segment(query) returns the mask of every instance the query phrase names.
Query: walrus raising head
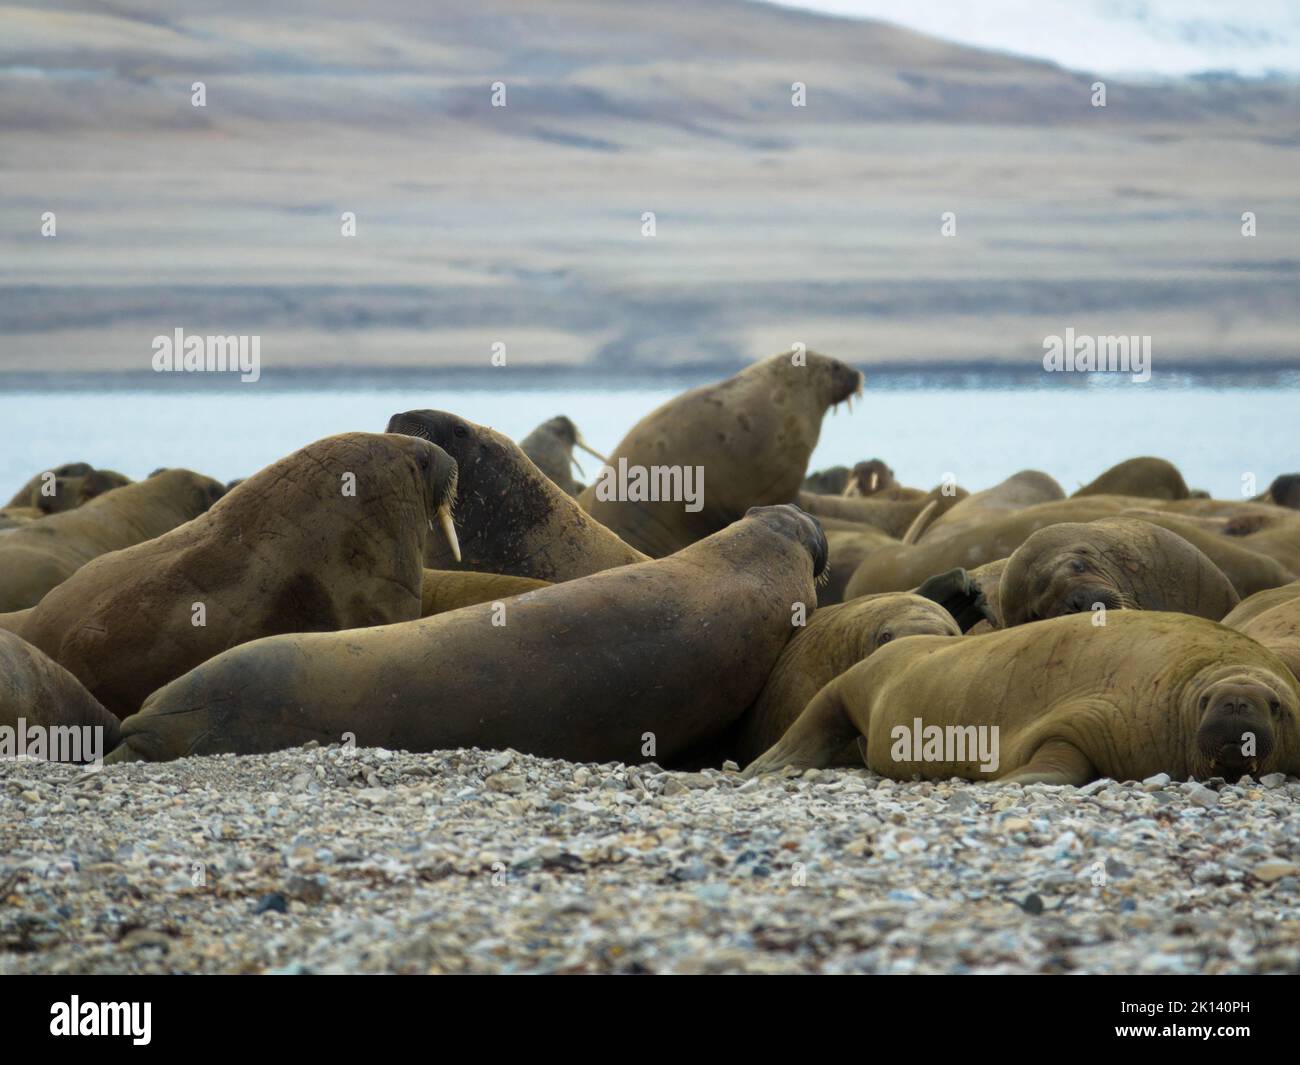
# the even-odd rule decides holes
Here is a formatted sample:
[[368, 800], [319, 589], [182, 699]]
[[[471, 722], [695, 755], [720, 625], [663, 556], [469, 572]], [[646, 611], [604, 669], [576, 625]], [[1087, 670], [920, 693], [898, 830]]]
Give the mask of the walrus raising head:
[[751, 507], [744, 517], [760, 519], [778, 529], [793, 539], [797, 539], [807, 550], [812, 559], [814, 579], [820, 580], [825, 572], [829, 557], [829, 546], [823, 530], [817, 519], [794, 504]]
[[842, 494], [846, 497], [867, 497], [894, 487], [896, 483], [893, 471], [879, 458], [855, 464]]
[[1258, 778], [1292, 763], [1300, 746], [1300, 706], [1292, 690], [1269, 670], [1222, 666], [1195, 680], [1189, 687], [1188, 699], [1194, 699], [1194, 708], [1189, 711], [1195, 726], [1195, 750], [1191, 758], [1192, 775], [1199, 780], [1219, 776], [1234, 782], [1246, 773]]
[[1240, 600], [1227, 577], [1199, 550], [1174, 532], [1135, 518], [1107, 518], [1088, 523], [1060, 523], [1035, 531], [1008, 559], [999, 586], [1001, 614], [1006, 627], [1076, 613], [1086, 613], [1098, 608], [1176, 611], [1220, 621]]
[[[462, 568], [534, 578], [556, 582], [587, 575], [615, 566], [646, 559], [585, 513], [574, 500], [545, 476], [510, 438], [449, 412], [416, 409], [391, 416], [385, 432], [416, 437], [432, 442], [454, 458], [459, 469], [454, 512], [464, 554]], [[456, 568], [446, 554], [426, 554], [426, 567], [434, 569]]]

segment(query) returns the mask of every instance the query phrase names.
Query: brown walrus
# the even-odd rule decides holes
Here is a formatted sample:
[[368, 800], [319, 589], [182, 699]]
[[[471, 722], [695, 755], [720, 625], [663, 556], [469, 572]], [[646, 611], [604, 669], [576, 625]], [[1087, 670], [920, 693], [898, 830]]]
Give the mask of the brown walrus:
[[142, 481], [109, 491], [78, 508], [58, 513], [0, 536], [0, 611], [17, 611], [35, 605], [49, 591], [98, 556], [152, 539], [205, 512], [225, 492], [221, 483], [185, 469], [169, 469]]
[[550, 582], [530, 578], [469, 571], [451, 571], [424, 569], [419, 617], [427, 617], [481, 603], [501, 601], [516, 595], [550, 586]]
[[584, 487], [574, 480], [570, 467], [574, 467], [583, 472], [574, 455], [574, 448], [578, 447], [606, 464], [609, 460], [589, 446], [572, 421], [561, 414], [541, 424], [520, 441], [519, 447], [541, 471], [569, 496], [576, 496]]
[[863, 736], [863, 758], [870, 769], [894, 779], [994, 779], [1079, 786], [1099, 777], [1136, 781], [1164, 772], [1176, 779], [1300, 772], [1300, 686], [1278, 657], [1249, 638], [1208, 620], [1179, 614], [1121, 610], [1099, 628], [1086, 615], [1072, 615], [968, 638], [918, 636], [891, 644], [824, 686], [781, 740], [747, 769], [747, 776], [794, 767], [825, 767], [848, 740]]
[[1038, 504], [1063, 500], [1066, 494], [1054, 479], [1045, 473], [1035, 470], [1022, 470], [991, 487], [977, 492], [966, 494], [943, 512], [930, 515], [931, 519], [923, 530], [919, 530], [914, 539], [934, 542], [944, 537], [965, 532], [991, 520]]
[[131, 483], [125, 475], [106, 469], [96, 469], [87, 463], [77, 462], [65, 464], [51, 470], [34, 475], [15, 495], [4, 508], [31, 508], [42, 514], [51, 514], [73, 509], [110, 490]]
[[1240, 603], [1238, 607], [1223, 619], [1223, 624], [1250, 637], [1276, 654], [1291, 670], [1296, 677], [1300, 679], [1300, 580], [1282, 587], [1259, 592]]
[[1189, 490], [1179, 470], [1167, 460], [1154, 457], [1137, 457], [1119, 463], [1105, 471], [1094, 480], [1074, 493], [1075, 497], [1101, 495], [1140, 497], [1149, 499], [1180, 500], [1189, 498]]
[[[1087, 522], [1132, 510], [1133, 499], [1119, 496], [1087, 496], [1036, 505], [987, 519], [976, 526], [933, 538], [927, 533], [914, 545], [885, 546], [867, 556], [845, 587], [845, 599], [883, 591], [900, 591], [916, 587], [930, 577], [958, 567], [969, 570], [1010, 556], [1034, 531], [1061, 522]], [[1272, 558], [1244, 546], [1248, 538], [1224, 536], [1199, 528], [1173, 514], [1143, 510], [1141, 518], [1175, 532], [1203, 552], [1226, 575], [1241, 596], [1295, 580], [1297, 576]]]
[[505, 600], [503, 613], [487, 603], [403, 624], [336, 633], [277, 636], [234, 648], [158, 690], [123, 725], [123, 745], [109, 760], [168, 759], [190, 754], [262, 752], [353, 733], [357, 744], [421, 751], [462, 747], [503, 748], [575, 761], [669, 761], [720, 734], [753, 703], [794, 628], [796, 604], [812, 609], [815, 577], [826, 564], [826, 543], [817, 522], [791, 505], [756, 509], [726, 529], [666, 559], [621, 567]]
[[111, 711], [121, 716], [135, 712], [147, 694], [229, 647], [276, 633], [349, 629], [419, 618], [425, 543], [455, 490], [456, 468], [450, 456], [432, 444], [406, 436], [348, 433], [312, 443], [249, 477], [203, 515], [153, 540], [97, 558], [49, 593], [22, 623], [21, 635], [75, 675]]
[[[120, 743], [119, 722], [68, 672], [35, 647], [10, 632], [0, 631], [0, 759], [24, 753], [47, 759], [82, 763], [96, 761]], [[33, 751], [34, 729], [40, 729], [42, 749]]]
[[[949, 613], [933, 601], [911, 593], [887, 593], [821, 609], [789, 641], [773, 669], [757, 701], [739, 722], [728, 754], [743, 765], [757, 757], [778, 741], [802, 710], [824, 685], [891, 641], [917, 635], [960, 635], [960, 631]], [[854, 746], [850, 743], [833, 764], [857, 765], [861, 761]]]
[[891, 498], [888, 491], [871, 497], [823, 496], [800, 491], [796, 499], [801, 508], [817, 517], [851, 522], [878, 529], [893, 538], [909, 544], [915, 539], [920, 527], [961, 502], [967, 495], [965, 489], [941, 486], [911, 498]]
[[898, 485], [893, 471], [883, 460], [873, 459], [855, 464], [843, 490], [839, 493], [845, 497], [868, 497], [887, 492], [906, 493], [903, 498], [914, 498], [917, 493], [926, 494], [913, 489], [904, 489]]
[[1219, 621], [1241, 600], [1226, 576], [1202, 552], [1177, 534], [1141, 519], [1117, 517], [1086, 523], [1060, 523], [1034, 532], [1009, 557], [999, 583], [1000, 612], [1004, 627], [1098, 609], [1136, 609], [1184, 613]]
[[501, 434], [445, 411], [421, 410], [395, 414], [389, 421], [387, 430], [432, 441], [455, 459], [459, 468], [454, 514], [463, 559], [453, 559], [445, 546], [430, 543], [425, 562], [427, 569], [465, 569], [559, 582], [646, 560], [645, 556], [595, 520], [539, 470], [513, 441]]
[[846, 489], [852, 472], [849, 467], [840, 465], [810, 473], [802, 482], [801, 491], [818, 494], [841, 495]]
[[639, 421], [611, 454], [609, 463], [578, 498], [589, 514], [650, 557], [666, 556], [729, 525], [755, 506], [795, 502], [827, 410], [861, 391], [862, 375], [840, 361], [813, 353], [790, 352], [768, 358], [719, 383], [697, 388], [673, 399]]

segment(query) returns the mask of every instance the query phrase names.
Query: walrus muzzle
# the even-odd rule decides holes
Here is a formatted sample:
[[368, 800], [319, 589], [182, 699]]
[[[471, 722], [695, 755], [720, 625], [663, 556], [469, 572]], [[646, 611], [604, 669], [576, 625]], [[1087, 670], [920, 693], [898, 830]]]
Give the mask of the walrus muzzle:
[[1273, 717], [1282, 711], [1276, 693], [1263, 686], [1249, 681], [1223, 681], [1213, 685], [1201, 695], [1198, 705], [1203, 714], [1196, 735], [1197, 771], [1194, 775], [1200, 777], [1221, 776], [1232, 782], [1247, 773], [1258, 777], [1262, 766], [1267, 766], [1275, 746]]

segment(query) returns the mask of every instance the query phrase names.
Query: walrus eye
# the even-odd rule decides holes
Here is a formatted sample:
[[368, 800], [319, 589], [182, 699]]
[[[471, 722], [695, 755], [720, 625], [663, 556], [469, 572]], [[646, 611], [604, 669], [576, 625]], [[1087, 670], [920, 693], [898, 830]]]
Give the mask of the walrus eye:
[[1079, 574], [1083, 574], [1087, 568], [1084, 562], [1078, 558], [1071, 561], [1071, 568], [1074, 573]]
[[466, 437], [468, 432], [466, 427], [462, 425], [456, 425], [453, 430], [455, 436], [461, 438]]
[[893, 633], [885, 632], [878, 637], [878, 645], [883, 645], [893, 640]]
[[1276, 700], [1272, 700], [1269, 704], [1269, 709], [1274, 716], [1280, 716], [1281, 710], [1280, 702]]
[[1209, 695], [1203, 695], [1199, 701], [1199, 709], [1203, 712], [1208, 709], [1209, 703]]

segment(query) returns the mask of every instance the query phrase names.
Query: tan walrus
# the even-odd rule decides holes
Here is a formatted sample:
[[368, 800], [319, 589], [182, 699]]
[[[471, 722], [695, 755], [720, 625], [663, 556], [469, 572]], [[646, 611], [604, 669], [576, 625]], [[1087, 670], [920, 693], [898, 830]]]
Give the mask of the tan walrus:
[[797, 604], [812, 609], [815, 577], [825, 565], [827, 545], [816, 521], [792, 506], [757, 508], [740, 521], [667, 559], [621, 567], [505, 600], [503, 611], [487, 603], [403, 624], [336, 633], [276, 636], [232, 649], [158, 690], [123, 725], [124, 744], [109, 760], [168, 759], [190, 754], [265, 752], [316, 740], [328, 744], [351, 732], [358, 744], [421, 751], [462, 747], [504, 748], [575, 761], [639, 761], [650, 757], [662, 764], [724, 732], [753, 702], [794, 629]]
[[638, 421], [611, 454], [609, 463], [578, 498], [587, 512], [634, 547], [655, 558], [668, 555], [729, 525], [755, 506], [795, 502], [827, 410], [862, 390], [862, 374], [837, 360], [813, 353], [788, 352], [762, 361], [721, 382], [687, 391]]
[[542, 473], [512, 440], [490, 429], [444, 411], [418, 410], [396, 414], [389, 420], [387, 432], [414, 436], [433, 442], [454, 458], [459, 470], [454, 512], [463, 558], [452, 558], [446, 546], [430, 543], [425, 565], [436, 570], [463, 569], [560, 582], [647, 559], [590, 516], [575, 501]]
[[992, 487], [965, 495], [942, 513], [932, 514], [928, 525], [914, 536], [914, 540], [934, 542], [942, 538], [966, 532], [987, 522], [1039, 504], [1064, 500], [1065, 494], [1055, 479], [1040, 471], [1030, 469], [1019, 471]]
[[910, 498], [891, 498], [888, 491], [867, 498], [851, 496], [824, 496], [800, 491], [796, 500], [802, 509], [819, 518], [853, 522], [857, 525], [875, 528], [904, 543], [913, 542], [924, 525], [960, 503], [967, 495], [966, 490], [953, 486], [942, 486]]
[[1034, 532], [1008, 559], [999, 583], [999, 610], [1004, 627], [1061, 616], [1098, 610], [1135, 609], [1184, 613], [1219, 621], [1241, 601], [1227, 577], [1202, 552], [1177, 534], [1138, 518], [1115, 517], [1087, 523], [1060, 523]]
[[24, 753], [45, 759], [84, 763], [98, 760], [120, 743], [118, 719], [107, 711], [70, 673], [16, 635], [0, 630], [0, 759]]
[[[757, 701], [738, 724], [728, 755], [744, 765], [757, 757], [778, 741], [802, 710], [824, 685], [893, 640], [919, 635], [960, 635], [960, 631], [949, 613], [933, 601], [911, 593], [886, 593], [820, 609], [786, 645]], [[832, 764], [860, 765], [856, 748], [851, 743]]]
[[51, 470], [36, 474], [21, 488], [3, 509], [7, 511], [13, 508], [29, 508], [41, 514], [52, 514], [74, 509], [112, 489], [131, 483], [129, 478], [115, 471], [104, 469], [96, 469], [87, 463], [76, 462], [65, 464]]
[[58, 513], [0, 536], [0, 611], [17, 611], [35, 605], [48, 592], [96, 557], [152, 539], [205, 512], [225, 492], [221, 483], [188, 470], [170, 468], [142, 481], [109, 491], [78, 508]]
[[1291, 670], [1296, 677], [1300, 679], [1300, 580], [1283, 587], [1260, 592], [1241, 602], [1238, 607], [1223, 619], [1223, 624], [1250, 637], [1276, 654]]
[[1121, 610], [1097, 627], [1087, 615], [1072, 615], [970, 638], [920, 636], [892, 643], [823, 687], [780, 741], [745, 771], [750, 776], [787, 767], [825, 767], [848, 740], [860, 736], [867, 767], [893, 779], [991, 779], [1079, 786], [1099, 777], [1138, 781], [1162, 772], [1176, 779], [1300, 772], [1300, 686], [1278, 657], [1249, 638], [1208, 620], [1177, 614]]
[[585, 487], [574, 480], [570, 467], [583, 471], [574, 454], [574, 447], [579, 448], [606, 464], [608, 459], [592, 448], [585, 440], [571, 419], [561, 414], [541, 424], [520, 441], [519, 446], [524, 453], [545, 475], [568, 495], [575, 496]]
[[419, 617], [427, 617], [481, 603], [501, 601], [520, 594], [550, 586], [550, 582], [530, 578], [469, 571], [453, 571], [424, 569]]
[[456, 488], [456, 467], [450, 456], [432, 444], [406, 436], [350, 433], [319, 440], [276, 462], [241, 483], [203, 515], [151, 541], [98, 558], [49, 593], [22, 623], [21, 635], [75, 675], [111, 711], [121, 716], [135, 712], [147, 694], [231, 646], [278, 633], [349, 629], [415, 619], [420, 617], [424, 551]]
[[1189, 490], [1179, 470], [1171, 463], [1161, 458], [1145, 456], [1123, 461], [1105, 471], [1092, 481], [1075, 492], [1074, 497], [1101, 495], [1124, 496], [1166, 500], [1186, 500], [1189, 496]]

